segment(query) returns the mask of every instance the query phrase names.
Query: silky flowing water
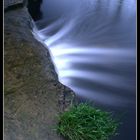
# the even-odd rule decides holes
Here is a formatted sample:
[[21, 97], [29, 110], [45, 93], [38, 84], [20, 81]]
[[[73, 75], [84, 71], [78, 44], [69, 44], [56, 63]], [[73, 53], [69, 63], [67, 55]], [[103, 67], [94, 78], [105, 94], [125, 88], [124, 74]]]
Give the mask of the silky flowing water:
[[136, 0], [58, 0], [43, 0], [41, 7], [43, 18], [35, 23], [37, 27], [33, 30], [36, 32], [36, 37], [44, 43], [49, 50], [57, 73], [58, 73], [59, 81], [72, 89], [80, 100], [85, 101], [93, 101], [95, 105], [102, 107], [106, 110], [114, 112], [117, 116], [121, 116], [121, 121], [122, 123], [119, 128], [119, 135], [111, 139], [114, 140], [136, 140], [136, 116], [135, 112], [136, 108], [135, 104], [136, 104]]

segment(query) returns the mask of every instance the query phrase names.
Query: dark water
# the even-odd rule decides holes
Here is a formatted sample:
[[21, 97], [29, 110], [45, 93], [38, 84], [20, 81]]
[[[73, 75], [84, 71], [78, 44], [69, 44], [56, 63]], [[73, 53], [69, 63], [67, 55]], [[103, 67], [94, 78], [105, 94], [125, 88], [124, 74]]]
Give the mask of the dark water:
[[93, 101], [95, 105], [100, 106], [106, 110], [113, 111], [118, 116], [124, 114], [121, 120], [122, 123], [119, 129], [120, 134], [111, 140], [136, 140], [136, 116], [135, 112], [136, 96], [136, 29], [136, 0], [58, 0], [44, 0], [41, 6], [41, 10], [43, 15], [43, 19], [36, 22], [37, 29], [33, 29], [37, 33], [35, 36], [46, 44], [50, 51], [60, 81], [74, 90], [78, 97], [82, 100], [89, 100]]
[[24, 0], [26, 5], [27, 5], [28, 11], [34, 20], [35, 21], [42, 19], [42, 13], [40, 8], [42, 1], [43, 0], [27, 0], [29, 1]]

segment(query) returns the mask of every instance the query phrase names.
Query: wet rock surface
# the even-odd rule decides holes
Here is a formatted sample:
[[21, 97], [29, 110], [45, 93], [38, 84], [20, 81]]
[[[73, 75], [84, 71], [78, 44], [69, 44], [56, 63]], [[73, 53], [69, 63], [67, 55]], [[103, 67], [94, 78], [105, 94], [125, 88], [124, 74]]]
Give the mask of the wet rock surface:
[[54, 68], [48, 50], [39, 42], [33, 37], [31, 30], [29, 27], [31, 21], [29, 20], [31, 19], [26, 8], [22, 8], [6, 12], [4, 16], [4, 139], [7, 140], [62, 140], [62, 138], [56, 133], [55, 128], [58, 122], [57, 117], [59, 113], [67, 109], [72, 104], [74, 97], [74, 93], [68, 88], [58, 82], [57, 74], [55, 73]]

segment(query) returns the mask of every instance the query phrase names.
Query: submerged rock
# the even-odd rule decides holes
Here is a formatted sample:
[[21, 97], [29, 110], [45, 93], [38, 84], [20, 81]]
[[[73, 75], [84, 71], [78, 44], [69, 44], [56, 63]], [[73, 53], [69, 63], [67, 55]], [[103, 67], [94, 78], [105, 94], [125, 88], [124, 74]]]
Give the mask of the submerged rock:
[[54, 130], [57, 123], [57, 117], [61, 111], [63, 111], [69, 107], [72, 103], [74, 98], [74, 93], [69, 89], [63, 85], [58, 81], [57, 75], [54, 70], [54, 67], [51, 60], [48, 50], [39, 42], [33, 37], [31, 30], [29, 26], [31, 21], [31, 19], [26, 8], [18, 9], [6, 12], [4, 16], [4, 139], [7, 140], [60, 140], [64, 139], [57, 135], [56, 131]]

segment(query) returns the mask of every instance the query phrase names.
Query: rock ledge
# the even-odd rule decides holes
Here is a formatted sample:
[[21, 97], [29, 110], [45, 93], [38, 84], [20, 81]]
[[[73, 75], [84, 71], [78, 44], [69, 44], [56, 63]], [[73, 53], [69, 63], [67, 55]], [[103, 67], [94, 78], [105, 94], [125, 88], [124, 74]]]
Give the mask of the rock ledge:
[[39, 42], [34, 38], [31, 32], [30, 26], [31, 18], [26, 8], [25, 7], [6, 12], [4, 16], [4, 139], [7, 140], [60, 140], [64, 139], [58, 136], [54, 128], [57, 124], [57, 118], [58, 114], [68, 108], [73, 102], [74, 98], [74, 92], [59, 82], [51, 60], [50, 55], [47, 49]]

